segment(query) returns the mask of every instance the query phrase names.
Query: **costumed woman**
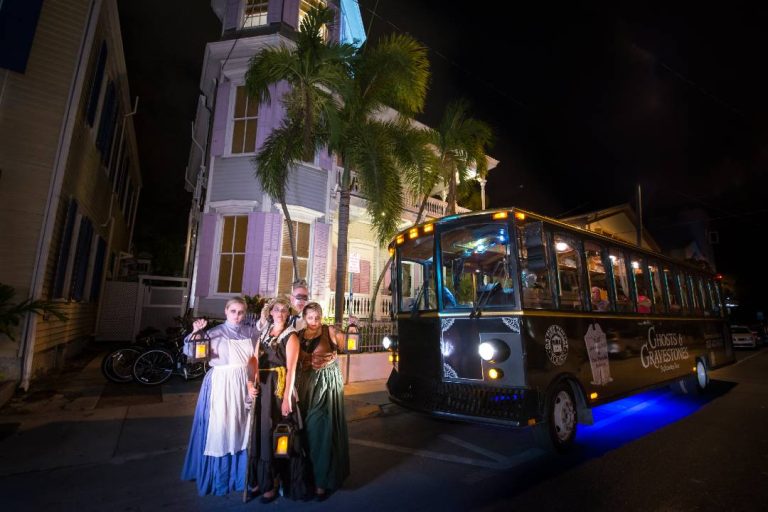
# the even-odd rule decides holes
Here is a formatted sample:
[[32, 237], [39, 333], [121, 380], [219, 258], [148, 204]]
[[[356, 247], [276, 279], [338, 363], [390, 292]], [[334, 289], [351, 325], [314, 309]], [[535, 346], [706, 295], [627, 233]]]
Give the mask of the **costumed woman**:
[[348, 433], [344, 409], [343, 380], [337, 358], [338, 344], [344, 340], [338, 340], [339, 333], [331, 326], [322, 324], [322, 308], [317, 302], [311, 302], [304, 307], [303, 316], [306, 326], [299, 334], [301, 344], [300, 369], [298, 381], [299, 401], [302, 407], [307, 445], [312, 465], [315, 487], [315, 498], [320, 501], [325, 500], [331, 492], [340, 488], [350, 471]]
[[259, 457], [256, 470], [258, 485], [262, 503], [269, 503], [277, 497], [281, 486], [284, 496], [293, 499], [303, 499], [307, 492], [305, 457], [303, 456], [300, 435], [294, 435], [287, 459], [274, 457], [273, 440], [276, 426], [282, 421], [290, 421], [298, 429], [301, 423], [296, 405], [295, 379], [299, 350], [299, 341], [294, 328], [288, 325], [290, 314], [290, 304], [286, 299], [276, 298], [266, 304], [268, 323], [260, 338], [259, 345], [259, 367], [258, 376], [259, 384], [260, 422], [257, 446], [252, 448]]
[[[195, 480], [199, 495], [224, 495], [233, 490], [242, 491], [245, 485], [247, 462], [247, 447], [250, 418], [245, 404], [250, 395], [255, 396], [257, 390], [249, 384], [256, 372], [257, 358], [258, 330], [243, 323], [247, 307], [245, 301], [239, 297], [228, 300], [225, 307], [226, 322], [207, 331], [210, 338], [210, 370], [205, 377], [201, 386], [193, 421], [189, 444], [181, 476], [182, 480]], [[204, 319], [196, 319], [193, 324], [193, 333], [205, 328], [208, 322]], [[192, 349], [192, 344], [185, 343], [185, 353]], [[192, 334], [184, 340], [190, 340]]]

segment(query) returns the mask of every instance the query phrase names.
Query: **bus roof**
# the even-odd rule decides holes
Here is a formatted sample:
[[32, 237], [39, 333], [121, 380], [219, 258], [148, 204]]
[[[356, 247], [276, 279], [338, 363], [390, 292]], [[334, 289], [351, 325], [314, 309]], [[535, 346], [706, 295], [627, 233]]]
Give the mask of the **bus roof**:
[[[502, 220], [510, 217], [523, 216], [520, 220], [531, 219], [542, 221], [557, 226], [562, 229], [587, 235], [591, 238], [596, 239], [634, 251], [639, 252], [701, 272], [714, 275], [715, 271], [704, 269], [685, 261], [674, 258], [658, 252], [641, 247], [621, 239], [602, 234], [537, 213], [515, 207], [505, 207], [450, 215], [435, 219], [412, 226], [399, 232], [387, 246], [392, 249], [406, 240], [415, 238], [433, 232], [433, 226], [451, 223], [456, 221], [475, 217], [479, 218], [486, 217], [497, 220]], [[416, 236], [409, 235], [416, 232]]]

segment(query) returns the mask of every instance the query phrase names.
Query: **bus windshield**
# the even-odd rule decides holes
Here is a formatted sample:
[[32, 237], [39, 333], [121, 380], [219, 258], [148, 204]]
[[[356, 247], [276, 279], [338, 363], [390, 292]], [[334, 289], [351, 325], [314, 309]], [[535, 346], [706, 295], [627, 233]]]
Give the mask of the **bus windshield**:
[[444, 309], [461, 308], [469, 308], [476, 311], [485, 307], [512, 307], [515, 303], [513, 280], [514, 273], [510, 268], [510, 257], [508, 229], [506, 225], [498, 222], [458, 226], [441, 233], [442, 296]]
[[409, 312], [423, 310], [433, 310], [437, 308], [433, 270], [434, 237], [430, 234], [406, 242], [398, 248], [399, 255], [398, 276], [400, 287], [398, 312]]

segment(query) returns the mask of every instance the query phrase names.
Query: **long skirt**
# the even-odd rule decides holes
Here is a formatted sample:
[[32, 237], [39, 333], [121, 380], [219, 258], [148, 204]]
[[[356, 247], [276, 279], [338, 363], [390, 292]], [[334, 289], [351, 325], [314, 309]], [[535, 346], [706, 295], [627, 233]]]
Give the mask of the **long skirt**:
[[195, 480], [199, 495], [203, 496], [208, 494], [219, 495], [224, 495], [231, 491], [243, 491], [245, 484], [245, 478], [247, 462], [247, 451], [243, 450], [219, 457], [208, 456], [204, 455], [211, 403], [211, 383], [213, 371], [209, 371], [203, 380], [195, 411], [187, 453], [181, 475], [181, 480]]
[[339, 489], [350, 472], [348, 433], [344, 409], [343, 380], [337, 361], [322, 369], [301, 372], [299, 384], [299, 397], [306, 435], [306, 439], [316, 487], [329, 490]]

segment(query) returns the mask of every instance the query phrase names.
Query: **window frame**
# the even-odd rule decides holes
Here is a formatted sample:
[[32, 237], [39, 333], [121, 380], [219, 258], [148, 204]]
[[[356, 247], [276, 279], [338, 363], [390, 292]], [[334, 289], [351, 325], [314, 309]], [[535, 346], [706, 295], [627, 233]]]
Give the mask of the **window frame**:
[[[218, 212], [216, 230], [214, 241], [212, 264], [209, 287], [209, 296], [212, 298], [229, 298], [242, 295], [242, 284], [239, 292], [221, 292], [218, 290], [219, 276], [221, 268], [222, 246], [225, 221], [225, 217], [243, 217], [246, 221], [246, 237], [245, 246], [243, 254], [243, 276], [245, 273], [245, 260], [248, 250], [248, 242], [247, 238], [249, 225], [250, 221], [248, 212], [238, 211], [228, 211], [224, 212]], [[230, 274], [230, 289], [232, 284]], [[226, 254], [240, 254], [235, 252]]]
[[[245, 117], [235, 119], [235, 107], [237, 100], [237, 92], [239, 87], [245, 88], [245, 81], [240, 81], [231, 85], [229, 99], [227, 107], [227, 120], [225, 141], [224, 156], [230, 157], [257, 156], [258, 143], [259, 120], [262, 106], [259, 102], [257, 106], [257, 112], [255, 117]], [[254, 147], [252, 152], [233, 152], [233, 143], [236, 121], [246, 121], [247, 127], [247, 120], [255, 120], [256, 128], [254, 135]], [[247, 95], [247, 91], [245, 91], [246, 100], [250, 102], [251, 98]], [[244, 133], [243, 148], [245, 145], [245, 131]], [[248, 110], [248, 103], [245, 109], [246, 115]]]

